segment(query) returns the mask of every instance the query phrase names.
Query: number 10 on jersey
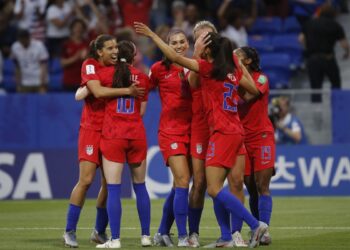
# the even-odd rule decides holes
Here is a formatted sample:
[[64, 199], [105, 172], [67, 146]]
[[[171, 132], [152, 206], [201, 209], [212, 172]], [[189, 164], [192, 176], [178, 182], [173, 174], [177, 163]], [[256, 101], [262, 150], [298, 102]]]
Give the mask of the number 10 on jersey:
[[118, 98], [117, 99], [117, 106], [116, 111], [117, 113], [128, 114], [133, 114], [134, 112], [135, 102], [135, 98], [133, 97], [120, 97]]

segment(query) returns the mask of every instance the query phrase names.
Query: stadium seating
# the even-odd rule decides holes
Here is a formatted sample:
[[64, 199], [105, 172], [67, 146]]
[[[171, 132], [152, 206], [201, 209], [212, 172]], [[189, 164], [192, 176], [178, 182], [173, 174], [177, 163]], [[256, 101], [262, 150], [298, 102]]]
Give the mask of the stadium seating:
[[295, 69], [299, 67], [302, 63], [303, 59], [303, 50], [302, 46], [298, 40], [298, 35], [294, 34], [288, 35], [289, 34], [284, 34], [282, 35], [276, 35], [271, 38], [271, 45], [277, 53], [278, 52], [285, 53], [289, 54], [291, 62], [290, 63], [290, 68], [294, 70]]
[[3, 87], [6, 91], [7, 92], [15, 92], [16, 88], [15, 75], [15, 65], [13, 60], [11, 59], [5, 59], [3, 62]]
[[282, 22], [281, 18], [277, 17], [266, 17], [262, 18], [257, 18], [251, 29], [250, 28], [249, 33], [254, 34], [268, 35], [272, 35], [276, 33], [280, 33], [282, 30]]
[[257, 35], [253, 36], [249, 36], [248, 39], [248, 45], [255, 48], [259, 53], [261, 53], [272, 52], [274, 49], [271, 42], [270, 36], [260, 36]]
[[48, 87], [49, 91], [61, 91], [63, 86], [62, 80], [63, 74], [63, 70], [59, 58], [54, 58], [49, 60], [49, 85]]
[[295, 16], [288, 16], [283, 22], [283, 26], [282, 31], [287, 34], [296, 33], [300, 33], [301, 31], [301, 27], [298, 21]]
[[278, 88], [288, 88], [289, 86], [289, 81], [292, 74], [292, 72], [289, 65], [291, 64], [291, 59], [288, 53], [266, 53], [260, 55], [262, 69], [265, 74], [269, 77], [270, 87], [271, 89]]

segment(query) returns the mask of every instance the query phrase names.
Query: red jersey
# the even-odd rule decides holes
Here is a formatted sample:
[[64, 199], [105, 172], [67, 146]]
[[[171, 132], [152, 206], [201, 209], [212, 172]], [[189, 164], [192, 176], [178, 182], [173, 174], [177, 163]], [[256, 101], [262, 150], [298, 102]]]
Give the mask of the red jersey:
[[[80, 126], [87, 129], [96, 130], [102, 130], [102, 126], [104, 115], [105, 103], [103, 99], [96, 99], [93, 95], [89, 95], [84, 101], [85, 101], [83, 108], [81, 119]], [[92, 58], [87, 58], [83, 63], [81, 70], [81, 86], [85, 86], [88, 81], [93, 80], [100, 80], [98, 73], [103, 67], [99, 62]]]
[[203, 100], [211, 133], [217, 131], [226, 134], [243, 134], [243, 128], [237, 111], [238, 99], [239, 99], [237, 91], [239, 85], [239, 81], [242, 76], [239, 72], [231, 73], [227, 75], [226, 79], [222, 81], [213, 79], [211, 75], [213, 64], [201, 59], [198, 60], [199, 66], [200, 83], [201, 83], [203, 94]]
[[157, 62], [150, 68], [150, 83], [152, 87], [158, 86], [161, 100], [162, 108], [160, 119], [159, 130], [165, 133], [175, 135], [182, 135], [189, 134], [190, 131], [192, 112], [191, 108], [192, 104], [191, 91], [185, 73], [184, 68], [171, 64], [169, 71], [161, 62]]
[[[81, 82], [81, 65], [82, 67], [83, 60], [78, 60], [63, 69], [63, 84], [67, 86], [79, 86]], [[73, 56], [77, 53], [85, 49], [86, 50], [88, 49], [88, 45], [86, 42], [76, 43], [74, 41], [68, 40], [63, 45], [63, 53], [62, 58], [69, 58]]]
[[269, 99], [268, 101], [269, 93], [269, 85], [268, 78], [263, 74], [259, 72], [255, 72], [251, 75], [261, 95], [255, 101], [247, 102], [241, 101], [238, 108], [239, 112], [239, 115], [245, 131], [245, 140], [248, 141], [253, 137], [260, 134], [262, 132], [274, 132], [273, 126], [268, 116], [268, 107]]
[[[146, 135], [144, 126], [140, 112], [141, 102], [147, 101], [147, 92], [149, 84], [149, 80], [147, 76], [136, 68], [129, 66], [131, 77], [133, 83], [138, 83], [140, 87], [146, 88], [146, 93], [144, 97], [140, 98], [128, 96], [122, 96], [108, 99], [106, 102], [106, 107], [102, 132], [103, 137], [107, 139], [146, 139]], [[107, 67], [99, 72], [102, 84], [107, 87], [112, 87], [113, 76], [115, 71], [115, 67]]]
[[118, 3], [120, 7], [123, 17], [124, 22], [124, 26], [128, 26], [133, 27], [135, 21], [145, 23], [143, 24], [149, 25], [150, 14], [150, 10], [152, 6], [152, 0], [142, 0], [138, 1], [122, 0], [118, 0]]
[[208, 124], [205, 113], [205, 110], [203, 102], [202, 91], [201, 87], [197, 87], [199, 88], [191, 89], [192, 97], [192, 124], [191, 122], [192, 127], [192, 131], [195, 130], [207, 130], [208, 128]]

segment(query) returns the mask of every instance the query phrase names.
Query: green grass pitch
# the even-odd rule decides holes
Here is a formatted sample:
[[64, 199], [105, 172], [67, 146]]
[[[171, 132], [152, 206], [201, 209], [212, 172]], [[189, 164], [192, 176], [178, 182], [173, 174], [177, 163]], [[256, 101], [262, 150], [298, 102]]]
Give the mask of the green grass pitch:
[[[350, 197], [324, 197], [312, 198], [308, 197], [280, 198], [275, 197], [274, 201], [273, 214], [270, 230], [273, 241], [271, 246], [261, 246], [262, 249], [299, 249], [350, 249]], [[68, 200], [36, 201], [0, 201], [0, 249], [63, 249], [62, 235], [65, 224], [65, 218]], [[139, 224], [134, 200], [126, 199], [122, 201], [123, 210], [121, 236], [122, 249], [140, 249]], [[80, 249], [94, 249], [95, 245], [91, 244], [88, 239], [95, 219], [94, 200], [87, 200], [78, 225], [77, 235]], [[207, 198], [201, 224], [200, 235], [202, 245], [210, 243], [219, 236], [219, 230], [213, 213], [211, 200]], [[151, 235], [156, 232], [162, 211], [163, 200], [152, 200], [152, 210]], [[244, 225], [243, 235], [246, 240], [248, 228]], [[176, 230], [174, 226], [172, 232], [176, 235]], [[159, 246], [147, 249], [160, 249]]]

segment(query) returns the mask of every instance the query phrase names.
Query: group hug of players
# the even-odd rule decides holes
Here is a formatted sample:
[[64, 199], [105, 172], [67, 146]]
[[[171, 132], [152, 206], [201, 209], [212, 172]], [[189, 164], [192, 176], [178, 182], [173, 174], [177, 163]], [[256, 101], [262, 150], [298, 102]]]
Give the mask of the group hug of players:
[[[128, 163], [136, 197], [137, 209], [141, 226], [141, 246], [153, 245], [171, 247], [175, 244], [170, 237], [170, 230], [175, 220], [178, 233], [178, 247], [200, 247], [199, 227], [206, 191], [212, 199], [215, 214], [221, 233], [220, 239], [205, 247], [254, 247], [272, 242], [268, 230], [272, 209], [272, 200], [269, 189], [269, 184], [274, 171], [275, 146], [273, 128], [268, 116], [268, 98], [269, 92], [268, 79], [259, 68], [259, 57], [255, 49], [246, 46], [234, 50], [230, 41], [218, 34], [214, 25], [207, 21], [200, 21], [194, 28], [195, 47], [192, 58], [185, 57], [190, 45], [182, 30], [171, 30], [165, 42], [144, 24], [135, 22], [134, 27], [138, 34], [151, 38], [166, 58], [154, 64], [148, 76], [132, 66], [136, 51], [135, 45], [129, 41], [117, 41], [113, 36], [101, 35], [91, 42], [89, 58], [82, 65], [82, 86], [76, 93], [76, 99], [85, 101], [81, 119], [79, 135], [79, 180], [71, 194], [66, 227], [63, 237], [66, 247], [78, 247], [76, 229], [87, 191], [94, 178], [98, 166], [102, 166], [102, 184], [97, 200], [97, 213], [95, 227], [91, 235], [91, 241], [98, 243], [97, 248], [121, 248], [120, 227], [122, 210], [120, 197], [123, 166]], [[146, 133], [142, 119], [145, 112], [149, 89], [156, 87], [159, 91], [162, 106], [158, 134], [159, 147], [166, 164], [170, 167], [174, 182], [173, 187], [165, 201], [159, 228], [152, 241], [150, 234], [151, 206], [145, 183], [147, 146]], [[244, 220], [252, 232], [250, 238], [246, 243], [240, 234]], [[244, 206], [243, 182], [249, 193], [250, 213]], [[106, 228], [109, 222], [111, 236], [107, 239]], [[222, 188], [227, 178], [230, 190]], [[189, 185], [191, 178], [193, 183], [189, 191]]]

